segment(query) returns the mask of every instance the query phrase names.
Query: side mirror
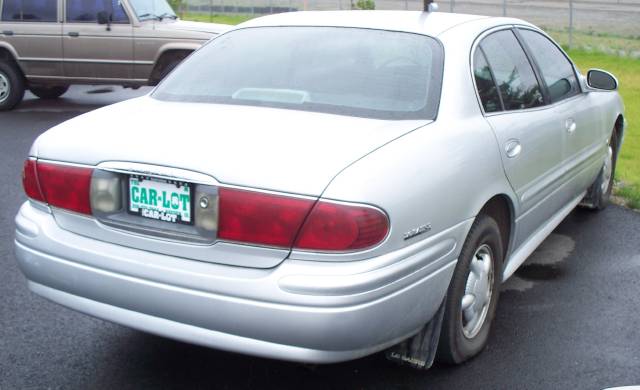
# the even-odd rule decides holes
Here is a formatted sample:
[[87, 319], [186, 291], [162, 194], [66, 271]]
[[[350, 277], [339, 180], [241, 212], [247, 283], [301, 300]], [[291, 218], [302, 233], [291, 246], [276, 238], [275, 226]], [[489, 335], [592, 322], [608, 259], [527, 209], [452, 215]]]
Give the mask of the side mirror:
[[108, 12], [104, 11], [101, 11], [97, 13], [97, 20], [98, 24], [107, 26], [107, 31], [111, 31], [111, 16]]
[[587, 83], [589, 87], [600, 90], [613, 91], [617, 90], [618, 86], [618, 82], [616, 78], [610, 73], [602, 70], [596, 69], [590, 69], [587, 74]]

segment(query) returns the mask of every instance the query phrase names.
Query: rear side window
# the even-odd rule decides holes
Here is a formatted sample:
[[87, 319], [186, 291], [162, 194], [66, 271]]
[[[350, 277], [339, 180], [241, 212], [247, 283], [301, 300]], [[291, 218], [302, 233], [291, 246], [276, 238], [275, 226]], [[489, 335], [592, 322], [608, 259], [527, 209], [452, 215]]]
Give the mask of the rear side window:
[[524, 51], [511, 30], [504, 30], [492, 34], [483, 39], [480, 46], [493, 73], [505, 110], [516, 110], [536, 107], [544, 105], [544, 98], [532, 67]]
[[66, 20], [69, 22], [84, 22], [97, 23], [97, 16], [99, 12], [104, 12], [108, 15], [110, 15], [112, 23], [128, 23], [129, 20], [119, 0], [67, 0]]
[[540, 33], [525, 29], [520, 29], [520, 33], [537, 64], [548, 89], [550, 99], [552, 103], [574, 96], [580, 92], [577, 79], [572, 65], [556, 45]]
[[502, 109], [502, 105], [493, 75], [484, 55], [481, 48], [478, 48], [474, 55], [474, 75], [479, 95], [485, 112], [487, 113], [501, 111]]
[[2, 8], [2, 20], [5, 21], [30, 22], [57, 22], [57, 1], [47, 0], [4, 0]]

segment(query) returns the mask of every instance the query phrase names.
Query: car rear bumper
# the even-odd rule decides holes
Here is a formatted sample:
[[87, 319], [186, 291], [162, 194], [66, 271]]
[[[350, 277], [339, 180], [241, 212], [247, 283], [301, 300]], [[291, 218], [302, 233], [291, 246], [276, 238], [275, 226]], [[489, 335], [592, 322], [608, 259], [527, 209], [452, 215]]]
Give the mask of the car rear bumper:
[[287, 260], [271, 270], [247, 269], [188, 260], [110, 244], [59, 229], [52, 215], [26, 202], [16, 218], [16, 257], [32, 291], [63, 306], [136, 329], [187, 342], [229, 351], [285, 360], [319, 363], [337, 362], [358, 358], [384, 349], [417, 332], [435, 313], [444, 296], [454, 268], [459, 244], [471, 222], [466, 222], [428, 239], [437, 239], [424, 250], [425, 244], [380, 258], [350, 263], [331, 263]]

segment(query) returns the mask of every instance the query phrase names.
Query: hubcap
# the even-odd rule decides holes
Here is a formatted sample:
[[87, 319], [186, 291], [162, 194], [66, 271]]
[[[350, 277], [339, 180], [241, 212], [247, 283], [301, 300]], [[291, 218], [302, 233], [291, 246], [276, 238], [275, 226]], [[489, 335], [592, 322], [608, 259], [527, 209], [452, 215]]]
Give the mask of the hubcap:
[[480, 331], [487, 317], [493, 291], [494, 274], [493, 269], [492, 252], [489, 246], [485, 244], [477, 249], [471, 261], [470, 269], [461, 303], [461, 312], [462, 328], [464, 336], [470, 339], [476, 336]]
[[613, 155], [613, 150], [610, 144], [608, 147], [608, 152], [603, 168], [603, 179], [601, 185], [601, 190], [602, 194], [606, 194], [609, 188], [612, 177]]
[[4, 102], [9, 96], [10, 91], [10, 87], [9, 82], [7, 78], [4, 74], [0, 73], [0, 103]]

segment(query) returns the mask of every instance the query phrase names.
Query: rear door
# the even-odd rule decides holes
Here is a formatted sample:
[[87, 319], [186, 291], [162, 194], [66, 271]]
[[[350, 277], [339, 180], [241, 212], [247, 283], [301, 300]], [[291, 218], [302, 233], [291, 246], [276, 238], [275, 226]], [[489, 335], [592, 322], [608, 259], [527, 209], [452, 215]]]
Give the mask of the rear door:
[[2, 5], [2, 11], [1, 16], [2, 24], [0, 31], [3, 40], [16, 50], [21, 67], [27, 76], [32, 79], [61, 77], [63, 73], [62, 60], [62, 46], [61, 37], [62, 27], [59, 21], [59, 6], [56, 0], [3, 0]]
[[[65, 21], [63, 31], [64, 69], [66, 77], [85, 80], [93, 80], [101, 82], [122, 82], [132, 78], [134, 58], [133, 49], [133, 31], [131, 19], [118, 0], [66, 0], [65, 13]], [[107, 25], [98, 23], [98, 13], [104, 13], [110, 17], [111, 23]]]
[[563, 133], [556, 115], [548, 105], [542, 85], [514, 32], [508, 27], [488, 34], [481, 39], [475, 49], [473, 56], [474, 76], [486, 119], [493, 129], [501, 150], [503, 165], [508, 179], [520, 202], [521, 213], [518, 217], [516, 236], [516, 248], [557, 211], [564, 205], [565, 200], [557, 196], [556, 190], [562, 183], [559, 174], [563, 158]]

